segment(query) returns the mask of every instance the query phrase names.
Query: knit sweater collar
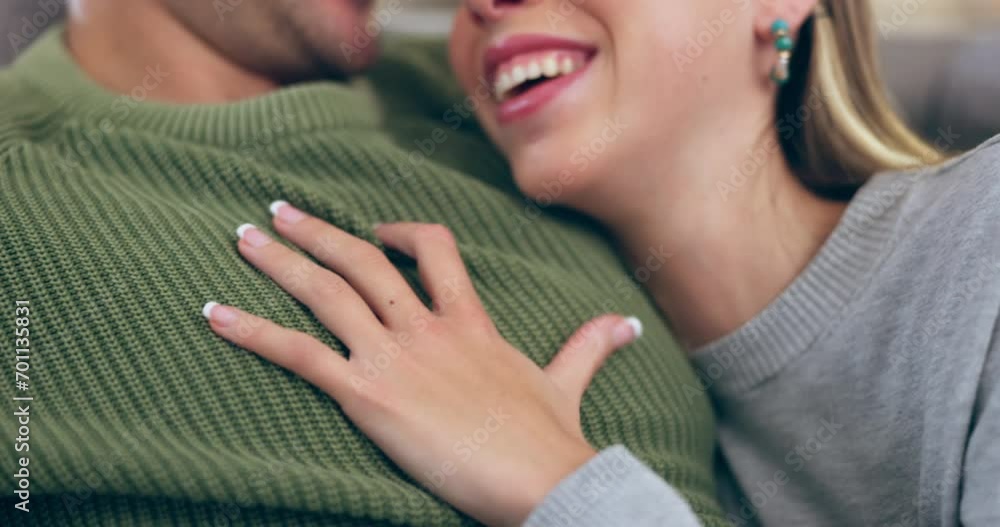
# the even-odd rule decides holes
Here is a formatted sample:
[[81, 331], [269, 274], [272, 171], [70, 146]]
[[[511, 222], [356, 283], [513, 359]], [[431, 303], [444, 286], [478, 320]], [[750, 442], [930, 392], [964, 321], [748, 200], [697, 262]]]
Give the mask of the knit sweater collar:
[[695, 351], [692, 357], [703, 383], [721, 397], [747, 391], [778, 374], [784, 366], [808, 350], [839, 319], [851, 300], [871, 278], [879, 263], [890, 251], [903, 199], [922, 172], [880, 174], [874, 177], [859, 190], [833, 232], [807, 267], [769, 306], [739, 329]]
[[195, 142], [222, 146], [237, 147], [263, 134], [304, 132], [325, 128], [372, 128], [378, 124], [380, 117], [374, 98], [361, 78], [349, 83], [328, 81], [310, 82], [280, 89], [260, 97], [224, 104], [181, 105], [149, 100], [149, 94], [168, 72], [158, 71], [155, 64], [147, 69], [146, 86], [139, 85], [129, 94], [115, 94], [97, 84], [79, 67], [65, 46], [64, 27], [58, 26], [51, 29], [26, 51], [10, 70], [11, 74], [22, 79], [29, 90], [37, 90], [53, 100], [52, 112], [58, 112], [70, 122], [79, 121], [105, 129], [130, 128]]

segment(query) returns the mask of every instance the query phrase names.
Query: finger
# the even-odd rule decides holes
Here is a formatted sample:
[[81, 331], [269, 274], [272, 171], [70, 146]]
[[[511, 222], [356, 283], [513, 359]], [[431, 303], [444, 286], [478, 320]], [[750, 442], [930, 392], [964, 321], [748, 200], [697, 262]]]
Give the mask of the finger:
[[336, 399], [347, 394], [349, 374], [348, 361], [343, 357], [311, 336], [285, 328], [267, 320], [230, 306], [209, 302], [203, 308], [202, 312], [213, 331], [226, 340], [258, 355], [265, 359], [298, 375]]
[[308, 307], [321, 322], [350, 349], [362, 348], [383, 336], [386, 330], [366, 303], [343, 278], [317, 264], [308, 258], [275, 241], [251, 224], [244, 224], [236, 231], [240, 237], [238, 245], [239, 251], [250, 263], [270, 277], [282, 288]]
[[456, 310], [483, 310], [466, 268], [462, 260], [454, 238], [449, 229], [441, 225], [420, 223], [395, 223], [379, 225], [375, 230], [375, 234], [386, 246], [397, 250], [413, 258], [417, 261], [422, 283], [438, 310], [443, 313]]
[[605, 315], [591, 320], [574, 333], [564, 346], [545, 369], [550, 378], [570, 397], [578, 403], [596, 373], [611, 354], [618, 349], [636, 340], [642, 333], [642, 323], [636, 318], [627, 318], [617, 315]]
[[399, 272], [382, 251], [370, 243], [352, 235], [283, 201], [275, 201], [271, 206], [275, 229], [291, 242], [305, 250], [327, 267], [341, 276], [353, 287], [387, 326], [400, 327], [416, 315], [426, 314], [428, 310]]

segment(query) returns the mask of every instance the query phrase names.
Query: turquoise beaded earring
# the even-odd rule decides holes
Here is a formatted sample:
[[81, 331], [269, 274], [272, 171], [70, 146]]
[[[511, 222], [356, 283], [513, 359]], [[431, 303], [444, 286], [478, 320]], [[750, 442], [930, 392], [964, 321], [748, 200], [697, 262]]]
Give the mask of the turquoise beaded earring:
[[775, 46], [778, 51], [778, 62], [771, 71], [771, 79], [779, 85], [783, 85], [788, 82], [790, 75], [790, 64], [794, 42], [790, 34], [790, 25], [783, 19], [778, 19], [772, 24], [771, 31], [772, 35], [775, 39]]

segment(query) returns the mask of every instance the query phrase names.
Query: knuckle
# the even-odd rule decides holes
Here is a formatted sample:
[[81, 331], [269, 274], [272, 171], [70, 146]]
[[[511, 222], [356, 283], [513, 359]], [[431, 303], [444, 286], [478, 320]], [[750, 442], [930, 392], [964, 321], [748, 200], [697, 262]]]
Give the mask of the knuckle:
[[315, 279], [317, 274], [317, 268], [307, 260], [300, 260], [292, 264], [283, 270], [278, 280], [283, 289], [293, 294], [298, 291], [309, 288]]
[[582, 326], [580, 327], [579, 331], [582, 337], [589, 339], [601, 334], [601, 333], [610, 328], [611, 319], [604, 317], [598, 317], [587, 322]]
[[350, 285], [340, 276], [331, 272], [318, 273], [313, 286], [310, 290], [316, 299], [320, 300], [338, 296], [344, 293]]
[[415, 334], [419, 334], [425, 332], [432, 321], [436, 320], [438, 317], [426, 309], [422, 309], [412, 313], [407, 321], [409, 331]]
[[425, 224], [418, 226], [415, 232], [415, 238], [418, 243], [426, 243], [430, 244], [437, 243], [453, 243], [454, 239], [450, 229], [443, 225], [439, 224]]
[[605, 317], [600, 317], [588, 321], [581, 326], [570, 336], [565, 345], [565, 349], [577, 349], [593, 345], [601, 340], [604, 334], [610, 327], [610, 319]]
[[474, 330], [486, 332], [491, 334], [497, 331], [495, 325], [489, 315], [480, 306], [463, 307], [461, 314], [465, 320]]
[[478, 317], [471, 323], [471, 327], [477, 331], [477, 334], [493, 337], [501, 335], [493, 322], [489, 317]]
[[344, 242], [338, 238], [335, 234], [328, 229], [325, 229], [318, 234], [313, 242], [310, 252], [317, 258], [322, 261], [332, 257], [340, 252]]
[[587, 346], [591, 343], [591, 340], [586, 332], [579, 331], [570, 336], [570, 338], [564, 343], [563, 349], [568, 350], [578, 350]]
[[449, 324], [443, 319], [435, 316], [432, 316], [427, 318], [424, 324], [424, 330], [429, 335], [441, 337], [450, 334], [451, 328]]
[[388, 259], [385, 254], [374, 245], [365, 241], [360, 240], [349, 249], [350, 259], [361, 265], [380, 266], [388, 263]]
[[379, 381], [369, 381], [355, 373], [351, 383], [354, 391], [354, 396], [351, 402], [352, 408], [358, 415], [371, 416], [378, 416], [383, 419], [388, 416], [395, 416], [401, 414], [399, 400], [388, 383]]
[[468, 309], [475, 307], [482, 310], [481, 302], [476, 291], [471, 287], [467, 287], [468, 282], [455, 276], [444, 278], [438, 286], [438, 297], [436, 300], [439, 304], [440, 308], [453, 305], [461, 305]]

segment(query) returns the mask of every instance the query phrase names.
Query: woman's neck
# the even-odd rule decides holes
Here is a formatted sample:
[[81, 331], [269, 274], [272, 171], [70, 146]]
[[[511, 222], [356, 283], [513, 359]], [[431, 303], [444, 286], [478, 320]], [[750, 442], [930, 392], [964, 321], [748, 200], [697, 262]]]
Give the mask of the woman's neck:
[[609, 222], [641, 279], [671, 323], [679, 339], [689, 349], [700, 347], [737, 329], [759, 313], [784, 290], [807, 265], [837, 225], [847, 203], [826, 201], [807, 190], [790, 170], [777, 143], [777, 132], [771, 127], [748, 143], [751, 148], [737, 148], [732, 156], [720, 155], [717, 149], [686, 149], [692, 152], [716, 152], [710, 157], [699, 155], [687, 161], [657, 164], [658, 173], [638, 176], [655, 183], [643, 185], [642, 199], [631, 199], [629, 213]]

